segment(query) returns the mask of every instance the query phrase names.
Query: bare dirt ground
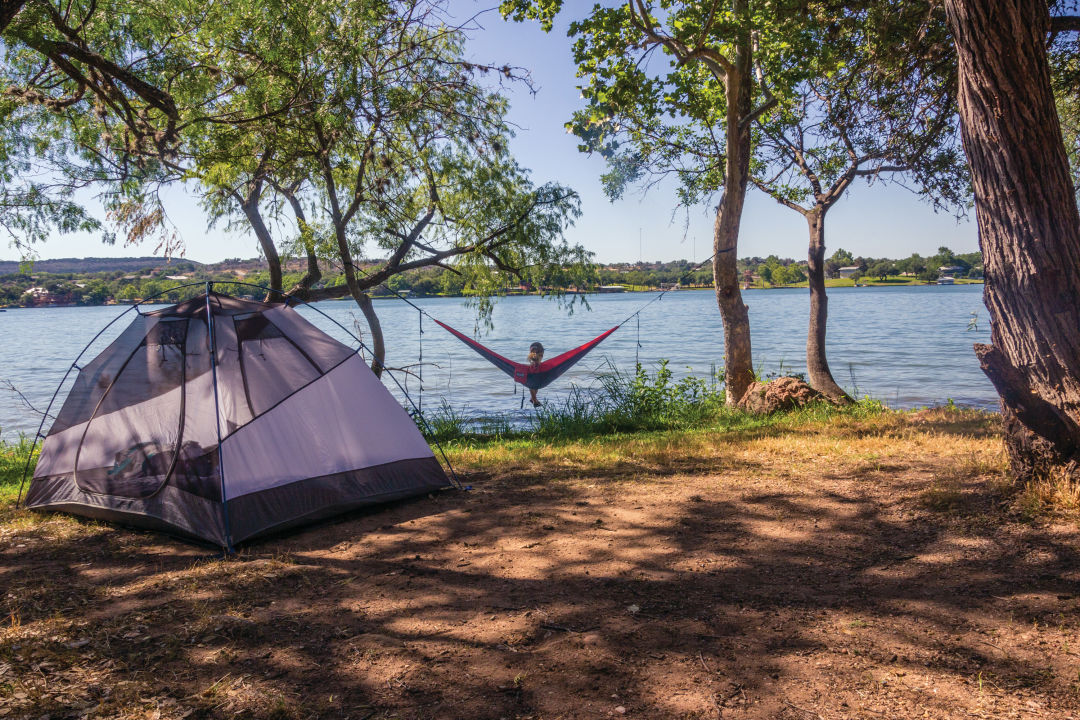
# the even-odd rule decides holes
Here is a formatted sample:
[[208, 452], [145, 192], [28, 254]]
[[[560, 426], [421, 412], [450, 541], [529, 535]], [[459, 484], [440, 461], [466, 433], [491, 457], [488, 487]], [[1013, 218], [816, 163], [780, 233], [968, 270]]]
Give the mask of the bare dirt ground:
[[227, 560], [209, 558], [205, 550], [158, 536], [62, 518], [10, 513], [0, 527], [0, 718], [354, 718], [358, 719], [755, 718], [1080, 718], [1080, 532], [1074, 519], [1042, 515], [1031, 520], [1003, 489], [1001, 453], [991, 420], [971, 414], [929, 414], [751, 432], [604, 442], [529, 452], [458, 451], [473, 491], [445, 493], [252, 545]]

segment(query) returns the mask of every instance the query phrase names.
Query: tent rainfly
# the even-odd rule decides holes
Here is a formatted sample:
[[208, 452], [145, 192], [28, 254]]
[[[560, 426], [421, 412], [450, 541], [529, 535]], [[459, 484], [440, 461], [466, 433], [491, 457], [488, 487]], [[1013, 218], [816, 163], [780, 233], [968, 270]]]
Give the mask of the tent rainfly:
[[252, 302], [210, 292], [183, 303], [138, 316], [101, 354], [82, 368], [44, 442], [27, 496], [27, 507], [55, 510], [168, 532], [230, 548], [235, 543], [367, 505], [422, 494], [451, 484], [412, 420], [356, 352], [317, 329], [286, 304]]

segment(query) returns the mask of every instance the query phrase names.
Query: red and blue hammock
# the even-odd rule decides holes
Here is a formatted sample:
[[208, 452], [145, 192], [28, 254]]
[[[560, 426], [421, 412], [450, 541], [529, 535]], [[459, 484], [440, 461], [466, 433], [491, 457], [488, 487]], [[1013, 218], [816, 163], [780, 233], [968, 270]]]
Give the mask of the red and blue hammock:
[[621, 326], [614, 327], [582, 345], [541, 363], [538, 369], [534, 369], [530, 364], [515, 362], [491, 350], [464, 334], [436, 319], [432, 318], [436, 323], [456, 337], [498, 368], [513, 378], [513, 380], [531, 389], [538, 390], [546, 386], [558, 378]]

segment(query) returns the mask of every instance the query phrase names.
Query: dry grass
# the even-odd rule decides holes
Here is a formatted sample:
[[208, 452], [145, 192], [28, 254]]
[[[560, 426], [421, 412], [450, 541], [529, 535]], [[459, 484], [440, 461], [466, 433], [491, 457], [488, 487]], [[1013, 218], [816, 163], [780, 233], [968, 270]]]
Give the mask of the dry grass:
[[1076, 516], [1080, 511], [1080, 480], [1063, 474], [1042, 478], [1028, 482], [1017, 496], [1016, 503], [1025, 515], [1032, 518], [1045, 517], [1049, 515], [1058, 516]]

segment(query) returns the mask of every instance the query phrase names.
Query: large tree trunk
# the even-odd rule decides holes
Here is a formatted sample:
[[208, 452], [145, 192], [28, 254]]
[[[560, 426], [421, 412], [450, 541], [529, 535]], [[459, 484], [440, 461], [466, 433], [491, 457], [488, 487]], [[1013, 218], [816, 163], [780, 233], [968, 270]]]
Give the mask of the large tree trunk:
[[825, 249], [824, 226], [827, 208], [818, 206], [805, 215], [809, 226], [808, 283], [810, 294], [810, 315], [806, 349], [807, 368], [810, 385], [835, 403], [846, 404], [852, 401], [850, 397], [835, 381], [831, 373], [826, 356], [826, 329], [828, 312], [825, 279]]
[[270, 284], [271, 292], [267, 293], [266, 301], [279, 300], [282, 287], [282, 274], [280, 258], [270, 233], [263, 220], [259, 206], [261, 195], [261, 182], [254, 185], [249, 193], [241, 202], [241, 207], [251, 226], [259, 242], [267, 262], [270, 278]]
[[[380, 378], [384, 367], [385, 351], [381, 326], [370, 299], [360, 286], [348, 241], [347, 232], [348, 217], [343, 213], [339, 201], [332, 167], [329, 161], [329, 155], [324, 151], [318, 158], [320, 163], [330, 205], [330, 213], [343, 271], [349, 293], [363, 313], [369, 325], [372, 337], [372, 346], [373, 357], [371, 367], [376, 376]], [[326, 143], [320, 131], [316, 136], [325, 149]]]
[[[744, 202], [749, 180], [749, 166], [751, 142], [749, 117], [751, 109], [751, 55], [749, 30], [740, 38], [735, 72], [728, 74], [725, 85], [727, 109], [726, 131], [727, 147], [724, 189], [714, 223], [714, 249], [713, 270], [716, 296], [724, 328], [726, 404], [733, 407], [741, 400], [753, 379], [750, 327], [747, 307], [742, 300], [737, 267], [737, 246]], [[745, 2], [735, 3], [745, 12]]]
[[972, 171], [980, 241], [985, 265], [984, 300], [991, 316], [992, 346], [975, 346], [983, 369], [1000, 394], [1010, 460], [1017, 476], [1024, 479], [1062, 471], [1076, 472], [1080, 439], [1080, 221], [1050, 81], [1045, 42], [1049, 19], [1046, 3], [1029, 0], [946, 0], [945, 6], [958, 53], [960, 110], [964, 145]]
[[366, 293], [362, 293], [356, 300], [369, 326], [372, 344], [371, 350], [373, 355], [371, 367], [376, 376], [380, 376], [385, 366], [385, 349], [384, 338], [379, 319], [376, 313], [370, 296]]
[[289, 295], [301, 300], [306, 300], [306, 296], [315, 283], [321, 279], [321, 273], [310, 227], [307, 222], [305, 212], [299, 198], [287, 188], [279, 188], [279, 192], [287, 199], [294, 213], [299, 231], [303, 237], [307, 260], [307, 268], [305, 274], [289, 291]]
[[384, 366], [385, 354], [385, 348], [381, 325], [373, 306], [370, 296], [360, 288], [359, 284], [343, 227], [338, 226], [337, 231], [339, 250], [348, 289], [350, 294], [362, 312], [369, 326], [372, 342], [371, 350], [373, 355], [370, 367], [377, 377], [381, 377]]

